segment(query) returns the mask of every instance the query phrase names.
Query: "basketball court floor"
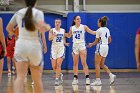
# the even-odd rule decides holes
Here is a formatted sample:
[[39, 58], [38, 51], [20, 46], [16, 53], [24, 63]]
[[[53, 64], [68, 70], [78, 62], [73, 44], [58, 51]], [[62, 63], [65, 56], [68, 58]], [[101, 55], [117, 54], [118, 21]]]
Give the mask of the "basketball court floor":
[[[54, 84], [55, 74], [53, 73], [44, 73], [42, 78], [44, 86], [44, 93], [140, 93], [140, 73], [138, 72], [131, 72], [127, 73], [121, 72], [119, 72], [114, 74], [118, 75], [117, 76], [116, 81], [111, 87], [109, 84], [109, 76], [105, 73], [101, 73], [102, 86], [95, 86], [85, 85], [85, 79], [84, 74], [79, 74], [79, 84], [77, 85], [73, 85], [71, 84], [73, 79], [73, 74], [69, 73], [63, 73], [64, 75], [64, 80], [63, 84], [59, 86], [55, 86]], [[11, 78], [8, 78], [7, 74], [3, 74], [2, 80], [0, 86], [0, 93], [13, 93], [13, 83], [16, 76], [12, 76]], [[33, 90], [34, 87], [33, 86], [31, 83], [32, 83], [30, 76], [28, 74], [27, 81], [26, 80], [25, 83], [24, 93], [34, 93]], [[91, 81], [92, 82], [95, 77], [95, 73], [91, 73], [90, 75]]]

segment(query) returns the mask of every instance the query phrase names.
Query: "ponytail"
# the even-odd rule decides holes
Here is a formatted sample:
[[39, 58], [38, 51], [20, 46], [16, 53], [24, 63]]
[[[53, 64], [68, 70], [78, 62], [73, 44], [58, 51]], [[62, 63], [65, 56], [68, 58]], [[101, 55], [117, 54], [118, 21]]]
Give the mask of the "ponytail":
[[108, 17], [107, 16], [103, 16], [103, 17], [99, 19], [100, 24], [101, 22], [101, 27], [105, 27], [107, 24]]
[[34, 22], [33, 18], [32, 9], [34, 7], [30, 6], [29, 6], [25, 14], [24, 19], [25, 27], [27, 30], [33, 32], [31, 31], [35, 31], [36, 28]]

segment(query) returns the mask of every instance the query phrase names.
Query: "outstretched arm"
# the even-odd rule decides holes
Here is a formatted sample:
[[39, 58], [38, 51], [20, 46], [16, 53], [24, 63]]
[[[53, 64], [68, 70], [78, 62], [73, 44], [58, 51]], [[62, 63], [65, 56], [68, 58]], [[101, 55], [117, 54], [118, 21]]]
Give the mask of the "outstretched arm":
[[44, 51], [45, 54], [47, 51], [47, 46], [45, 34], [44, 32], [41, 33], [42, 37], [42, 39]]
[[98, 44], [99, 40], [97, 37], [94, 41], [94, 42], [88, 44], [88, 47], [91, 47]]
[[72, 28], [71, 26], [69, 33], [65, 33], [65, 37], [70, 38], [71, 38], [72, 34]]
[[85, 25], [84, 28], [85, 26], [85, 31], [86, 31], [91, 34], [94, 35], [96, 35], [96, 31], [91, 30], [88, 26]]

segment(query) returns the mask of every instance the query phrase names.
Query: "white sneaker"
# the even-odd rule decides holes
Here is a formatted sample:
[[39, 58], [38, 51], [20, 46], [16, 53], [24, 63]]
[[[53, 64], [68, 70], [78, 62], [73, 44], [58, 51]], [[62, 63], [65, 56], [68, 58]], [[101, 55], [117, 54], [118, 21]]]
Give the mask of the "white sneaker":
[[63, 75], [64, 74], [60, 73], [60, 80], [62, 84], [63, 82]]
[[8, 77], [11, 77], [11, 72], [8, 72]]
[[61, 83], [59, 79], [55, 79], [55, 86], [59, 86]]
[[117, 75], [112, 74], [110, 77], [110, 85], [111, 85], [115, 82], [116, 76]]
[[77, 85], [78, 83], [78, 79], [74, 78], [72, 84], [73, 85]]
[[98, 86], [102, 85], [101, 80], [94, 80], [93, 83], [90, 84], [93, 86]]
[[86, 85], [90, 85], [90, 79], [88, 78], [86, 78]]

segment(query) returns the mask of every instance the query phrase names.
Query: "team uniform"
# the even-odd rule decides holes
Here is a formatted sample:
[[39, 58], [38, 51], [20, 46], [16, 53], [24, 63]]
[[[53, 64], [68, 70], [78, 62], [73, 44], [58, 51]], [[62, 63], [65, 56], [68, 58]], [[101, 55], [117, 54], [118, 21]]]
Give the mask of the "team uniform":
[[64, 36], [65, 30], [61, 28], [60, 29], [59, 33], [58, 30], [57, 32], [55, 28], [52, 29], [54, 35], [55, 33], [56, 35], [57, 36], [53, 39], [51, 49], [51, 59], [64, 58], [65, 58], [65, 51], [64, 40]]
[[99, 38], [99, 43], [97, 44], [95, 54], [99, 55], [103, 57], [107, 57], [109, 48], [108, 45], [108, 39], [110, 35], [110, 32], [108, 28], [106, 27], [100, 27], [96, 32], [96, 38]]
[[[27, 8], [24, 8], [20, 10], [16, 13], [15, 14], [12, 18], [10, 22], [16, 24], [16, 22], [19, 28], [19, 34], [17, 42], [16, 40], [15, 51], [14, 56], [16, 61], [19, 62], [31, 62], [29, 63], [35, 66], [43, 65], [43, 56], [42, 51], [43, 53], [42, 46], [42, 45], [40, 41], [41, 41], [40, 34], [37, 28], [36, 31], [31, 31], [33, 32], [27, 31], [28, 30], [24, 27], [24, 23], [23, 19], [25, 14], [27, 10]], [[43, 12], [35, 8], [32, 8], [33, 18], [36, 23], [40, 20], [44, 20], [44, 16]]]
[[7, 57], [13, 58], [14, 54], [15, 41], [15, 37], [13, 35], [12, 38], [7, 37], [5, 41], [6, 41], [6, 45], [7, 53]]
[[76, 54], [80, 54], [78, 53], [82, 50], [85, 50], [86, 49], [85, 42], [85, 30], [84, 25], [80, 24], [81, 25], [77, 28], [74, 26], [72, 26], [72, 30], [73, 40], [73, 53]]

